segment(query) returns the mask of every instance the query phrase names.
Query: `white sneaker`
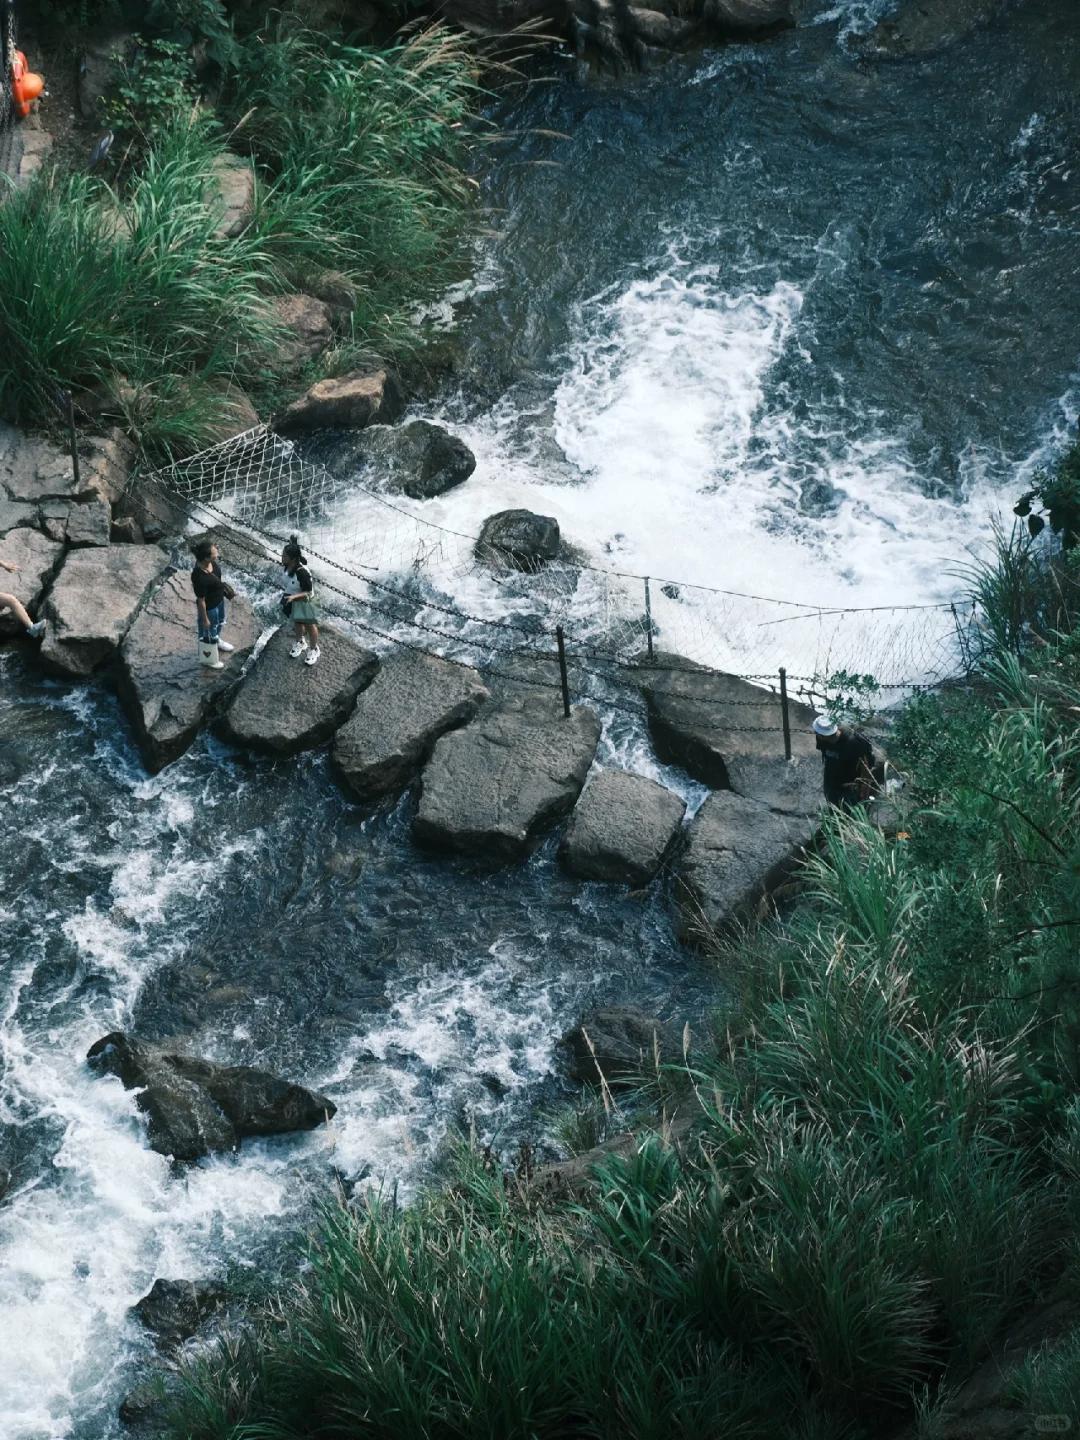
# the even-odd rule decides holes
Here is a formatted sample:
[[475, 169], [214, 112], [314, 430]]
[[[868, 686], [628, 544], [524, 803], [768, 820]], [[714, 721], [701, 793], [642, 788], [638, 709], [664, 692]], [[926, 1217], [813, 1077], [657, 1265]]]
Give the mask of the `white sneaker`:
[[309, 666], [315, 665], [318, 661], [320, 657], [320, 649], [316, 646], [305, 656], [305, 664]]
[[304, 651], [308, 649], [308, 644], [306, 639], [300, 639], [294, 644], [289, 653], [291, 658], [298, 658]]
[[46, 621], [43, 618], [27, 628], [26, 633], [29, 638], [38, 638], [45, 634], [46, 626]]
[[219, 638], [218, 645], [219, 652], [230, 653], [234, 651], [236, 647], [231, 643]]

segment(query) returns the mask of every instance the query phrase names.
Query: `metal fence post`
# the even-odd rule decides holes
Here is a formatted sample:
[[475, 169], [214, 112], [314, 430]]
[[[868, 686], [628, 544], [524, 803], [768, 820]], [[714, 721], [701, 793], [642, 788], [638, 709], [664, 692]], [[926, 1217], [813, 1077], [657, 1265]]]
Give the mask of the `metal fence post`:
[[647, 638], [647, 651], [648, 659], [651, 663], [654, 659], [653, 642], [653, 628], [652, 623], [650, 577], [644, 577], [645, 607]]
[[781, 705], [785, 760], [791, 760], [792, 753], [786, 669], [781, 666], [779, 670], [780, 695]]
[[568, 682], [564, 631], [562, 625], [557, 625], [556, 630], [560, 675], [564, 714], [564, 718], [569, 718], [571, 713]]
[[64, 412], [68, 428], [69, 445], [76, 493], [81, 489], [80, 469], [73, 401], [69, 391], [64, 391]]

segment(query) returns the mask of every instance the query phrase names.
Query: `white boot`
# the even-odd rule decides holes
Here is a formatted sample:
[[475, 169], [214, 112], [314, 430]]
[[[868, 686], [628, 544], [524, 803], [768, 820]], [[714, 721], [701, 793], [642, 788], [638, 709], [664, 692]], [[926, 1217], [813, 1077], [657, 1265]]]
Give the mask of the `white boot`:
[[214, 669], [224, 668], [224, 663], [219, 659], [218, 642], [203, 642], [199, 641], [199, 661], [202, 666]]

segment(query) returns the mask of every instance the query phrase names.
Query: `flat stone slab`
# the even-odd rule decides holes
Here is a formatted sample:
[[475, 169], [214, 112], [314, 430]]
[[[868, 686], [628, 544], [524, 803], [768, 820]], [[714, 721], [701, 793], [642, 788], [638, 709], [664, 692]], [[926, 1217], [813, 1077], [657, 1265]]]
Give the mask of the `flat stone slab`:
[[66, 521], [66, 537], [68, 544], [74, 547], [109, 546], [111, 536], [111, 509], [108, 503], [98, 498], [74, 504], [68, 510]]
[[[780, 696], [728, 674], [707, 669], [676, 655], [659, 652], [653, 665], [641, 664], [638, 683], [647, 705], [650, 730], [659, 759], [678, 766], [699, 781], [714, 788], [735, 788], [730, 763], [734, 759], [785, 763]], [[793, 756], [801, 757], [815, 754], [813, 736], [808, 732], [814, 713], [808, 707], [791, 701], [789, 708]], [[743, 766], [744, 783], [751, 771]]]
[[295, 638], [292, 624], [284, 624], [274, 633], [237, 689], [223, 717], [224, 734], [236, 744], [257, 750], [282, 755], [294, 754], [326, 742], [351, 715], [359, 693], [372, 681], [379, 667], [379, 658], [339, 631], [325, 624], [319, 625], [321, 657], [317, 665], [308, 667], [302, 658], [292, 659], [289, 653]]
[[687, 806], [679, 796], [650, 779], [625, 772], [606, 770], [592, 777], [577, 803], [560, 850], [560, 858], [570, 872], [584, 879], [642, 886], [653, 880], [679, 831]]
[[822, 762], [815, 750], [809, 754], [795, 755], [791, 761], [775, 758], [762, 758], [733, 754], [728, 757], [727, 766], [731, 787], [736, 793], [761, 802], [769, 808], [791, 815], [813, 816], [819, 814], [824, 806]]
[[476, 672], [432, 656], [403, 651], [385, 661], [372, 683], [360, 696], [352, 716], [335, 734], [332, 758], [342, 782], [355, 798], [369, 803], [401, 792], [421, 769], [439, 736], [470, 721], [489, 694]]
[[41, 661], [53, 671], [77, 678], [85, 678], [116, 653], [149, 592], [168, 567], [168, 557], [159, 547], [148, 544], [69, 551], [48, 597], [45, 610], [49, 623], [41, 649]]
[[573, 808], [592, 762], [602, 726], [593, 710], [576, 706], [567, 720], [550, 707], [525, 698], [505, 702], [468, 727], [441, 737], [423, 773], [421, 798], [413, 833], [419, 843], [460, 853], [508, 861], [523, 859], [547, 828]]
[[10, 530], [20, 527], [32, 527], [38, 524], [38, 510], [36, 506], [28, 502], [0, 498], [0, 535], [7, 534]]
[[803, 850], [812, 842], [816, 831], [816, 821], [805, 816], [780, 814], [759, 802], [726, 790], [709, 795], [689, 827], [686, 846], [677, 873], [677, 897], [680, 933], [683, 939], [700, 940], [746, 912], [787, 877]]
[[70, 457], [66, 451], [44, 439], [26, 436], [10, 425], [0, 423], [0, 494], [12, 500], [35, 503], [48, 498], [76, 499], [82, 492], [82, 486], [75, 484]]
[[[51, 578], [63, 556], [63, 547], [38, 531], [21, 527], [11, 530], [0, 539], [0, 559], [18, 567], [14, 574], [0, 568], [0, 592], [14, 594], [33, 615]], [[22, 628], [10, 612], [0, 615], [0, 638], [23, 634]]]
[[222, 636], [237, 648], [233, 653], [220, 654], [226, 668], [217, 671], [198, 664], [195, 602], [188, 572], [176, 572], [167, 577], [147, 602], [125, 638], [120, 653], [119, 690], [148, 769], [154, 774], [186, 752], [205, 720], [237, 678], [259, 632], [250, 604], [240, 594], [227, 604], [227, 624]]

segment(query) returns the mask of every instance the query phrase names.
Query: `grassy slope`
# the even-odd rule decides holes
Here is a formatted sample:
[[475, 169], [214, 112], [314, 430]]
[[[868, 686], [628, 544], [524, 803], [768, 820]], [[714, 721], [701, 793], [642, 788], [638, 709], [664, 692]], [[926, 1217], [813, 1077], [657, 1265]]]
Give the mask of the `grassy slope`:
[[[480, 100], [475, 62], [466, 42], [435, 27], [386, 51], [351, 49], [294, 27], [255, 35], [246, 42], [220, 117], [184, 106], [157, 127], [116, 191], [99, 179], [52, 174], [0, 204], [0, 329], [8, 362], [0, 371], [0, 408], [33, 422], [49, 418], [48, 387], [87, 391], [102, 383], [122, 392], [128, 426], [152, 453], [195, 448], [222, 412], [222, 384], [239, 383], [265, 402], [278, 397], [287, 381], [275, 366], [275, 326], [268, 300], [327, 269], [345, 273], [358, 298], [351, 325], [325, 363], [340, 368], [362, 351], [397, 358], [419, 343], [409, 312], [461, 273], [474, 190], [464, 171], [476, 131], [469, 123]], [[209, 168], [227, 141], [256, 160], [259, 176], [254, 220], [239, 237], [222, 239]]]
[[[1023, 660], [994, 644], [991, 625], [980, 680], [971, 690], [916, 701], [900, 721], [894, 753], [911, 772], [905, 838], [890, 840], [859, 818], [833, 822], [820, 855], [808, 863], [798, 910], [732, 942], [717, 960], [742, 978], [743, 1003], [685, 1068], [655, 1082], [700, 1112], [692, 1142], [674, 1151], [654, 1136], [629, 1160], [606, 1161], [589, 1205], [545, 1204], [467, 1159], [458, 1180], [405, 1214], [331, 1212], [314, 1244], [311, 1271], [283, 1296], [269, 1323], [228, 1355], [187, 1371], [170, 1433], [177, 1437], [564, 1437], [876, 1437], [982, 1355], [1007, 1319], [1052, 1284], [1076, 1289], [1080, 1128], [1076, 929], [1080, 920], [1080, 639], [1059, 637]], [[1080, 1390], [1074, 1347], [1031, 1367], [1018, 1394], [1040, 1404]], [[1036, 633], [1046, 582], [1025, 547], [1015, 548]]]

